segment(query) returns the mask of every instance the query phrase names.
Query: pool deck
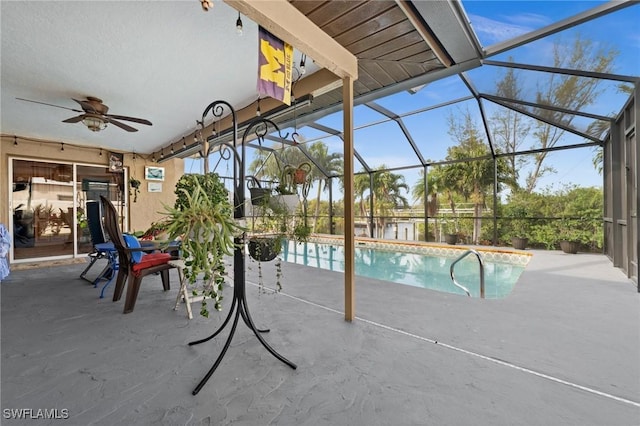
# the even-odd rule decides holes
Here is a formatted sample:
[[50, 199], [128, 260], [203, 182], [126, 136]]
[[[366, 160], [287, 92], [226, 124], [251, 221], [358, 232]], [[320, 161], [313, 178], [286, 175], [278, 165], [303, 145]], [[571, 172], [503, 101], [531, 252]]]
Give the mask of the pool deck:
[[[224, 344], [226, 333], [207, 343], [189, 348], [186, 343], [212, 333], [225, 318], [226, 311], [188, 321], [184, 308], [171, 310], [178, 290], [173, 270], [171, 292], [162, 292], [159, 276], [145, 278], [134, 313], [122, 315], [123, 303], [98, 298], [99, 291], [78, 277], [84, 266], [80, 264], [15, 271], [0, 284], [1, 312], [1, 379], [2, 425], [317, 425], [565, 425], [624, 426], [640, 424], [640, 296], [635, 285], [603, 255], [532, 251], [532, 259], [508, 298], [496, 300], [475, 299], [360, 277], [356, 280], [356, 321], [350, 323], [343, 320], [343, 276], [339, 273], [285, 263], [282, 294], [258, 293], [256, 264], [248, 261], [247, 290], [251, 314], [257, 325], [272, 328], [264, 338], [280, 353], [297, 364], [297, 370], [290, 369], [265, 350], [242, 322], [222, 363], [197, 397], [190, 393], [209, 368]], [[8, 420], [6, 409], [68, 409], [68, 420]], [[274, 282], [273, 262], [262, 266], [267, 286]], [[226, 289], [226, 304], [230, 303], [231, 289]]]

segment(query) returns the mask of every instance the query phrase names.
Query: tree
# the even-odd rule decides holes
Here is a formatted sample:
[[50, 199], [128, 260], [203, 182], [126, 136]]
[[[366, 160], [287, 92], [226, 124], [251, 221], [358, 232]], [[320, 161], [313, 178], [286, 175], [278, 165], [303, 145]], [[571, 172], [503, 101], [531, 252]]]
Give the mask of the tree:
[[[354, 178], [354, 189], [357, 202], [358, 200], [361, 215], [366, 217], [367, 213], [366, 204], [370, 201], [372, 196], [377, 236], [379, 238], [383, 237], [384, 229], [387, 222], [387, 218], [393, 214], [393, 210], [400, 207], [406, 208], [409, 204], [406, 198], [402, 193], [402, 190], [409, 191], [409, 186], [405, 183], [404, 176], [384, 170], [388, 168], [383, 164], [370, 173], [373, 180], [372, 186], [369, 174], [365, 173], [356, 174]], [[367, 227], [370, 233], [370, 226], [368, 223]], [[363, 195], [368, 192], [367, 196]]]
[[437, 215], [438, 211], [438, 197], [441, 185], [441, 176], [438, 175], [437, 170], [432, 168], [427, 174], [427, 193], [425, 198], [424, 170], [420, 170], [420, 177], [412, 188], [412, 195], [415, 202], [421, 206], [427, 206], [427, 213], [429, 217], [433, 217]]
[[[531, 128], [530, 123], [524, 115], [510, 109], [506, 108], [495, 112], [490, 121], [492, 126], [492, 133], [494, 140], [496, 151], [504, 153], [514, 153], [519, 151], [522, 145], [526, 140]], [[519, 79], [520, 77], [513, 68], [509, 68], [504, 76], [497, 84], [496, 96], [512, 99], [522, 99], [522, 87]], [[518, 182], [519, 172], [526, 161], [523, 156], [510, 156], [505, 158], [506, 166], [506, 172], [510, 177], [509, 182], [511, 182], [510, 186], [513, 191], [519, 190], [520, 186]], [[511, 57], [508, 61], [512, 61]]]
[[[329, 175], [335, 174], [342, 175], [343, 167], [343, 158], [341, 153], [329, 153], [327, 145], [323, 141], [319, 141], [312, 144], [309, 148], [309, 152], [317, 164], [321, 166]], [[315, 166], [312, 171], [312, 180], [317, 181], [317, 194], [312, 232], [316, 232], [317, 223], [319, 215], [320, 203], [320, 199], [322, 191], [326, 191], [330, 185], [331, 179], [325, 175]]]
[[[595, 102], [601, 92], [598, 88], [602, 80], [571, 75], [551, 73], [543, 89], [538, 89], [536, 96], [536, 103], [543, 105], [549, 105], [575, 111], [579, 111]], [[618, 55], [617, 51], [595, 43], [578, 35], [572, 43], [565, 45], [560, 39], [553, 44], [553, 66], [559, 68], [576, 69], [607, 73], [612, 72], [614, 59]], [[549, 123], [560, 123], [566, 126], [570, 126], [574, 119], [574, 115], [541, 108], [534, 108], [534, 113], [546, 121], [536, 121], [534, 134], [537, 146], [535, 148], [545, 149], [554, 147], [564, 134], [565, 131]], [[543, 151], [533, 155], [533, 168], [528, 174], [526, 180], [526, 191], [532, 192], [540, 178], [554, 169], [543, 165], [549, 151]]]
[[482, 138], [477, 126], [468, 110], [459, 115], [450, 115], [448, 119], [449, 127], [449, 133], [459, 144], [447, 149], [447, 159], [455, 162], [442, 166], [437, 172], [442, 189], [447, 192], [453, 215], [455, 214], [454, 201], [454, 194], [460, 194], [464, 199], [472, 202], [474, 207], [473, 232], [472, 239], [475, 244], [479, 243], [482, 220], [482, 212], [486, 204], [486, 199], [492, 192], [494, 177], [494, 161], [496, 162], [497, 170], [498, 184], [505, 183], [513, 184], [504, 158], [490, 159], [483, 159], [491, 154], [486, 141]]

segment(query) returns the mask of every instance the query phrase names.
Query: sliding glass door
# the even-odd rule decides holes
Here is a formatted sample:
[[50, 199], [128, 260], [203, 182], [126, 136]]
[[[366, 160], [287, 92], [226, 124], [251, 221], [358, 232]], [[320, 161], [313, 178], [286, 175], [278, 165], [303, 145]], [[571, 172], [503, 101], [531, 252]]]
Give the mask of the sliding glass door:
[[87, 201], [98, 200], [100, 195], [108, 196], [120, 210], [124, 219], [125, 212], [124, 194], [121, 190], [124, 186], [125, 178], [124, 173], [110, 173], [106, 167], [68, 163], [40, 161], [14, 158], [10, 162], [10, 171], [12, 186], [9, 203], [11, 210], [11, 220], [10, 224], [13, 228], [13, 240], [11, 261], [42, 260], [81, 256], [91, 251], [92, 247], [85, 214]]

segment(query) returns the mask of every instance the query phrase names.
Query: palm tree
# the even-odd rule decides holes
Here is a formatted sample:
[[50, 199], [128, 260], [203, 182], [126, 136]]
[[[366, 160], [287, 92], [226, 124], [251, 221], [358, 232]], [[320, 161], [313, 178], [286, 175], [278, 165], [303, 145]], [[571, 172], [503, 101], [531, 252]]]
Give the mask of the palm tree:
[[[490, 195], [494, 179], [494, 167], [492, 159], [469, 160], [489, 156], [490, 152], [488, 145], [481, 137], [478, 129], [471, 116], [470, 112], [466, 111], [462, 117], [462, 122], [457, 122], [458, 118], [449, 116], [450, 135], [456, 139], [459, 144], [448, 148], [446, 160], [467, 160], [455, 162], [441, 167], [439, 171], [441, 177], [441, 185], [448, 194], [453, 214], [454, 212], [453, 194], [458, 194], [473, 203], [474, 207], [473, 236], [473, 242], [477, 244], [480, 236], [482, 216], [482, 211], [486, 204], [486, 198]], [[514, 178], [508, 174], [508, 167], [503, 157], [495, 160], [497, 162], [498, 182], [508, 182], [513, 183]]]
[[420, 171], [420, 176], [413, 187], [411, 192], [414, 200], [417, 204], [423, 207], [426, 205], [427, 209], [427, 214], [430, 218], [436, 216], [438, 212], [438, 196], [441, 189], [441, 176], [439, 176], [436, 169], [431, 169], [427, 175], [427, 190], [428, 192], [425, 198], [424, 169]]
[[[388, 168], [383, 164], [372, 172], [373, 184], [373, 191], [370, 190], [370, 179], [368, 174], [359, 174], [354, 177], [354, 190], [357, 200], [359, 200], [360, 211], [363, 216], [366, 215], [365, 201], [370, 201], [369, 197], [373, 197], [374, 215], [376, 219], [377, 236], [381, 239], [387, 221], [387, 217], [392, 215], [394, 209], [401, 207], [406, 208], [409, 204], [406, 198], [402, 193], [402, 190], [409, 191], [409, 186], [405, 183], [403, 175], [392, 173], [384, 169]], [[368, 197], [363, 196], [368, 191]]]
[[[338, 153], [329, 153], [327, 145], [323, 141], [319, 141], [312, 144], [308, 150], [314, 161], [330, 175], [336, 174], [341, 175], [343, 170], [343, 163], [342, 154]], [[317, 193], [316, 202], [312, 232], [315, 232], [319, 215], [321, 192], [327, 190], [330, 183], [330, 178], [326, 176], [315, 166], [312, 170], [312, 180], [317, 182]]]
[[[438, 197], [442, 190], [442, 177], [438, 172], [438, 167], [432, 167], [427, 173], [427, 193], [425, 197], [424, 169], [420, 171], [420, 177], [412, 188], [412, 195], [415, 202], [424, 209], [425, 205], [427, 217], [436, 217], [439, 210], [439, 199]], [[425, 237], [428, 233], [428, 229], [425, 227]]]

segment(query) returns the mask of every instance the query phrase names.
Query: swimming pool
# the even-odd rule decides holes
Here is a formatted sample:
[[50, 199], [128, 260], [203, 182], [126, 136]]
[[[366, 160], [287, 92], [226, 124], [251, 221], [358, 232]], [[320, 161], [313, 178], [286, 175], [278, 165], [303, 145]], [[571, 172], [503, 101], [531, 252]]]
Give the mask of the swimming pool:
[[[450, 264], [465, 250], [413, 245], [364, 243], [360, 242], [355, 247], [355, 275], [373, 278], [455, 294], [467, 295], [452, 283], [449, 273]], [[525, 267], [530, 255], [511, 254], [506, 252], [481, 252], [485, 265], [485, 298], [503, 298], [508, 296]], [[288, 262], [335, 271], [344, 272], [344, 248], [338, 240], [331, 241], [298, 243], [285, 241], [282, 253], [282, 259]], [[468, 256], [455, 266], [456, 281], [468, 288], [473, 298], [480, 296], [479, 266], [477, 259], [473, 256]]]

